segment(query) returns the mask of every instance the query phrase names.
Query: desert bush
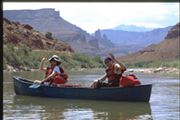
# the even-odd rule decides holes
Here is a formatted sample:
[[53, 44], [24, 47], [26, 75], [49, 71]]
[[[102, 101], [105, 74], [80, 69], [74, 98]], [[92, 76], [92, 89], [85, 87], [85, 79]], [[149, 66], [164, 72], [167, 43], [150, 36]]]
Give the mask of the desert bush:
[[52, 33], [48, 31], [47, 31], [45, 35], [46, 38], [52, 39]]

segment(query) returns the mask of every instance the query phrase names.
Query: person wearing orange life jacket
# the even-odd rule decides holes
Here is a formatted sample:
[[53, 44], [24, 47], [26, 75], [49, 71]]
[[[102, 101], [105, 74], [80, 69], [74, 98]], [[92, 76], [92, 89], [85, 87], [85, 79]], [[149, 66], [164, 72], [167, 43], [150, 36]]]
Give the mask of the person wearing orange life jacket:
[[49, 61], [51, 64], [51, 66], [46, 68], [45, 70], [43, 67], [44, 62], [47, 58], [47, 56], [46, 56], [42, 59], [40, 67], [40, 71], [46, 72], [45, 79], [41, 80], [43, 81], [37, 81], [39, 80], [34, 81], [34, 84], [40, 83], [46, 85], [50, 85], [54, 83], [57, 84], [65, 84], [67, 80], [68, 77], [67, 74], [65, 74], [63, 69], [59, 66], [61, 63], [57, 55], [53, 55], [49, 60]]
[[[106, 65], [107, 66], [105, 75], [97, 80], [93, 81], [90, 86], [90, 87], [95, 88], [105, 87], [112, 86], [120, 86], [119, 84], [119, 80], [123, 73], [126, 69], [125, 65], [123, 65], [120, 61], [116, 59], [112, 53], [110, 53], [108, 54], [112, 57], [110, 58], [111, 57], [107, 57], [104, 61]], [[106, 78], [108, 78], [108, 83], [103, 82], [104, 80], [105, 82]], [[115, 60], [116, 64], [114, 62]]]

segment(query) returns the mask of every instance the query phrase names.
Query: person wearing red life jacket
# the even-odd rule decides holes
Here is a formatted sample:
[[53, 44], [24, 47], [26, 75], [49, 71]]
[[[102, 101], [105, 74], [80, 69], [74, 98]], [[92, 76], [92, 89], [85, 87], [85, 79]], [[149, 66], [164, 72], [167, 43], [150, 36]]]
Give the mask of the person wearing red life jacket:
[[[104, 61], [106, 65], [107, 66], [105, 75], [99, 79], [94, 81], [94, 82], [91, 83], [90, 87], [94, 88], [107, 87], [117, 86], [122, 87], [128, 86], [141, 85], [140, 81], [133, 75], [126, 75], [128, 76], [122, 75], [123, 73], [126, 69], [125, 65], [123, 65], [120, 61], [116, 59], [112, 53], [110, 53], [108, 54], [112, 57], [107, 57]], [[106, 78], [108, 78], [108, 83], [103, 82], [104, 80], [105, 82]], [[116, 63], [113, 62], [115, 61]]]
[[53, 55], [49, 60], [49, 61], [51, 64], [51, 66], [46, 68], [46, 69], [43, 68], [44, 62], [47, 58], [47, 56], [44, 57], [41, 62], [40, 67], [40, 71], [41, 71], [45, 72], [46, 76], [45, 74], [45, 79], [41, 80], [43, 81], [36, 80], [35, 79], [34, 84], [36, 84], [40, 83], [44, 85], [52, 85], [53, 83], [58, 84], [65, 84], [67, 80], [68, 77], [67, 74], [65, 74], [63, 69], [59, 66], [61, 63], [57, 55]]
[[[120, 62], [120, 61], [116, 59], [112, 53], [110, 53], [108, 54], [112, 57], [110, 58], [111, 57], [107, 57], [104, 61], [106, 65], [107, 66], [105, 75], [97, 80], [93, 81], [90, 86], [90, 87], [95, 88], [105, 87], [112, 86], [119, 86], [119, 80], [121, 76], [126, 69], [125, 65]], [[105, 82], [106, 78], [108, 78], [108, 83], [103, 82], [104, 80]], [[115, 61], [116, 63], [113, 62]]]

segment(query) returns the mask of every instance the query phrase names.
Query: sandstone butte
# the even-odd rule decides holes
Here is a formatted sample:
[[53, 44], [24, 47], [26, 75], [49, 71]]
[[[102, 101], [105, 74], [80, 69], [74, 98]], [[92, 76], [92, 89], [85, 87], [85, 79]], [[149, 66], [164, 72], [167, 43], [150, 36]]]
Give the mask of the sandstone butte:
[[20, 24], [17, 20], [16, 22], [12, 21], [10, 21], [6, 18], [3, 18], [3, 45], [7, 44], [8, 43], [12, 43], [17, 47], [25, 44], [26, 46], [32, 50], [54, 50], [58, 52], [63, 52], [74, 53], [74, 51], [69, 44], [53, 38], [47, 38], [46, 36], [39, 32], [33, 29], [33, 27], [28, 24]]

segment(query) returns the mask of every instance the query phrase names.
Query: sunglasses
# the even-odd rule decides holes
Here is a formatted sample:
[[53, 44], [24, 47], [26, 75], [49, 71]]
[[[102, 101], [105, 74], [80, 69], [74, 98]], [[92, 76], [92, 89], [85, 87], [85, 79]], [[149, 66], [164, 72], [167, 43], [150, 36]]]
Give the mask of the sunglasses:
[[111, 61], [105, 61], [105, 64], [109, 63]]

